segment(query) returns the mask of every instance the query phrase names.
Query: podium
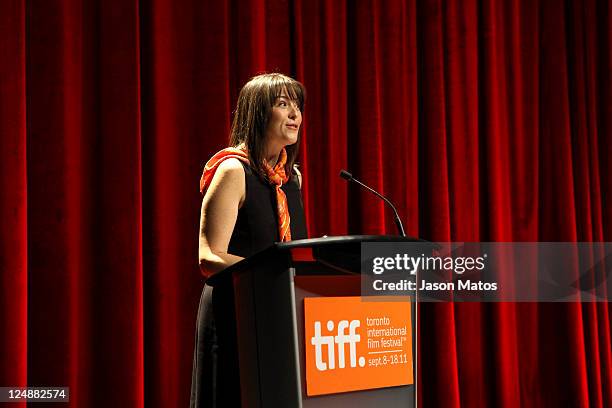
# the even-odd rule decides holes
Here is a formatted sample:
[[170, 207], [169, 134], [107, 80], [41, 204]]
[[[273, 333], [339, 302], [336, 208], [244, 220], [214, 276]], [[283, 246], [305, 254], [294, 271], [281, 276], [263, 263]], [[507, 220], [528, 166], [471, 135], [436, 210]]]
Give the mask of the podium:
[[[415, 384], [367, 389], [313, 396], [307, 393], [305, 354], [304, 299], [320, 298], [357, 297], [361, 295], [361, 244], [371, 242], [415, 242], [419, 239], [392, 236], [342, 236], [300, 240], [276, 244], [210, 277], [207, 283], [214, 287], [213, 296], [215, 315], [222, 316], [223, 324], [218, 326], [219, 339], [232, 344], [238, 357], [241, 402], [244, 407], [330, 407], [345, 406], [358, 407], [413, 406], [415, 397]], [[411, 362], [414, 355], [414, 308], [410, 308], [410, 366], [405, 366], [413, 380], [415, 365]], [[367, 365], [362, 357], [359, 364]]]

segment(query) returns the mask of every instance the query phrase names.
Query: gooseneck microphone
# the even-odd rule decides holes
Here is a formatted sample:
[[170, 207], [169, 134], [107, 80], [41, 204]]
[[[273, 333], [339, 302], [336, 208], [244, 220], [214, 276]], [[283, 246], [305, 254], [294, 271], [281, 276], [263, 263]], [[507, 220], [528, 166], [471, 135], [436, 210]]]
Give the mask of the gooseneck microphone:
[[400, 236], [405, 237], [406, 235], [404, 231], [403, 225], [399, 216], [397, 210], [393, 204], [385, 197], [370, 187], [366, 185], [360, 181], [354, 178], [352, 174], [347, 171], [343, 169], [340, 172], [340, 177], [350, 182], [353, 182], [357, 184], [371, 192], [380, 198], [389, 206], [390, 206], [394, 213], [394, 220], [398, 229]]

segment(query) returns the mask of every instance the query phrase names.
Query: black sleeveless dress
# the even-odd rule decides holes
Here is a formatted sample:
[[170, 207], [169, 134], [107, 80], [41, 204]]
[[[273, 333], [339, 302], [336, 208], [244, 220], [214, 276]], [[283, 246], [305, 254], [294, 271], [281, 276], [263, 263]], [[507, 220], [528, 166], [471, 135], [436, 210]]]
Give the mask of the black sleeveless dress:
[[[192, 379], [190, 407], [195, 408], [208, 407], [240, 407], [240, 389], [238, 361], [236, 356], [235, 325], [230, 317], [234, 314], [233, 295], [230, 290], [215, 289], [214, 295], [212, 287], [204, 285], [198, 311]], [[243, 205], [240, 209], [228, 248], [229, 253], [243, 257], [248, 257], [266, 248], [279, 241], [278, 222], [276, 208], [276, 189], [260, 177], [248, 165], [243, 163], [246, 184], [246, 196]], [[281, 187], [287, 197], [290, 216], [290, 225], [292, 240], [306, 238], [305, 218], [297, 176], [293, 174], [289, 182]]]

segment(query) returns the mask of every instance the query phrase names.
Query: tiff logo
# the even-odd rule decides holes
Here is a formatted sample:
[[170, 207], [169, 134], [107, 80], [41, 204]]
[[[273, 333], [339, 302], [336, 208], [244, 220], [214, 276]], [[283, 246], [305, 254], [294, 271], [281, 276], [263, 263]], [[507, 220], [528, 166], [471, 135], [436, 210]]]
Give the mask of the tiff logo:
[[[338, 368], [345, 368], [345, 344], [349, 344], [349, 349], [350, 367], [357, 367], [356, 345], [360, 340], [360, 335], [356, 334], [356, 330], [360, 325], [360, 320], [352, 320], [349, 324], [349, 320], [341, 320], [337, 327], [337, 336], [329, 335], [323, 336], [321, 333], [321, 321], [314, 321], [314, 335], [311, 340], [311, 344], [315, 347], [315, 352], [316, 366], [319, 371], [323, 371], [335, 369], [335, 352], [337, 344], [338, 358]], [[327, 321], [327, 328], [328, 332], [334, 331], [334, 321]], [[327, 346], [327, 363], [323, 361], [323, 345]], [[360, 356], [359, 361], [359, 367], [365, 367], [365, 358]], [[348, 327], [348, 334], [345, 332]]]

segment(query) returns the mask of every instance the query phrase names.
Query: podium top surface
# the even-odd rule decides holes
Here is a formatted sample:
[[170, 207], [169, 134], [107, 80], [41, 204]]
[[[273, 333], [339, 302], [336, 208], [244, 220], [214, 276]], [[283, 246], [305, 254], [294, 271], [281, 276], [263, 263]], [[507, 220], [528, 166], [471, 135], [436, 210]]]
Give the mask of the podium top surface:
[[272, 247], [282, 250], [297, 248], [309, 248], [328, 245], [351, 244], [366, 242], [427, 242], [418, 238], [410, 237], [404, 237], [392, 235], [349, 235], [347, 236], [326, 236], [318, 238], [313, 238], [297, 240], [281, 243], [275, 243]]
[[282, 256], [289, 258], [291, 254], [300, 251], [311, 251], [314, 253], [338, 253], [338, 257], [360, 257], [361, 243], [372, 242], [416, 242], [429, 243], [419, 238], [384, 235], [350, 235], [348, 236], [335, 236], [316, 238], [303, 239], [282, 243], [276, 243], [265, 249], [211, 276], [207, 281], [208, 285], [214, 286], [234, 273], [247, 270], [268, 260], [273, 259], [277, 259]]

